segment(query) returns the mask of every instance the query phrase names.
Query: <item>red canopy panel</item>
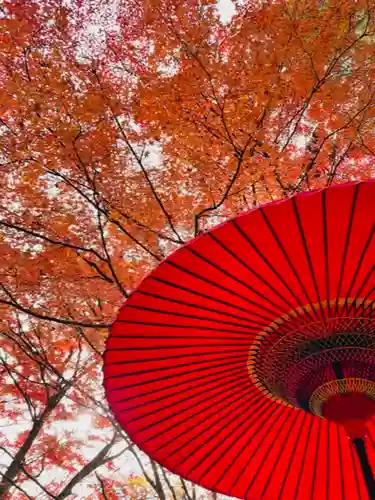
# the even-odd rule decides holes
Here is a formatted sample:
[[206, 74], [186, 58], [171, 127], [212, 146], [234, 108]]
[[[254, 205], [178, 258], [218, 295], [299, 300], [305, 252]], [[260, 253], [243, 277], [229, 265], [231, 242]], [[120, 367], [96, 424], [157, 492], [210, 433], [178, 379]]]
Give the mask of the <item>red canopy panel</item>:
[[[366, 499], [367, 495], [358, 460], [342, 427], [301, 409], [277, 400], [257, 383], [252, 373], [257, 362], [252, 354], [257, 348], [263, 360], [267, 358], [268, 332], [275, 338], [295, 316], [303, 317], [306, 324], [324, 324], [344, 318], [365, 318], [368, 322], [374, 318], [375, 283], [374, 276], [375, 252], [374, 234], [375, 212], [375, 182], [369, 181], [331, 187], [262, 206], [225, 223], [198, 237], [171, 255], [152, 272], [126, 302], [111, 329], [104, 360], [104, 383], [107, 397], [115, 417], [134, 442], [155, 460], [171, 471], [206, 488], [239, 498], [254, 499]], [[375, 425], [369, 421], [367, 446], [370, 461], [375, 469]]]

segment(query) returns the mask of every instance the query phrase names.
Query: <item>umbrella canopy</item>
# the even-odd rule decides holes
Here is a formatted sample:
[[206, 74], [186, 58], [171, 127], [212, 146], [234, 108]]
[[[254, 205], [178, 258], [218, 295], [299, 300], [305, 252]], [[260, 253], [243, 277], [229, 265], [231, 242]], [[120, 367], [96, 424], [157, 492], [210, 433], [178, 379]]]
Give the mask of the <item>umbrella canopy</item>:
[[104, 381], [107, 398], [117, 420], [130, 436], [148, 455], [171, 471], [205, 487], [234, 497], [252, 499], [365, 499], [372, 487], [371, 467], [375, 464], [375, 292], [374, 266], [375, 181], [336, 186], [265, 205], [237, 217], [196, 238], [172, 254], [149, 275], [121, 309], [109, 335], [104, 362]]

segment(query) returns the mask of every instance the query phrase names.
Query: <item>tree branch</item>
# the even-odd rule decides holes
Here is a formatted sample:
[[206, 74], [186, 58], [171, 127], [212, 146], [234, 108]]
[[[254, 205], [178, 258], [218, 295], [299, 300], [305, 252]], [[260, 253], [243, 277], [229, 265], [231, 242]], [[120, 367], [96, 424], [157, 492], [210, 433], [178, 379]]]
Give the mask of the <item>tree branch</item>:
[[111, 448], [114, 444], [117, 438], [117, 433], [115, 432], [110, 442], [106, 444], [90, 462], [89, 462], [76, 474], [56, 497], [56, 500], [62, 500], [71, 495], [74, 487], [79, 483], [86, 477], [95, 471], [97, 468], [105, 463], [105, 458]]
[[104, 96], [106, 99], [114, 121], [119, 130], [121, 135], [129, 150], [135, 159], [141, 169], [146, 181], [149, 186], [154, 197], [167, 220], [168, 223], [172, 231], [176, 236], [179, 243], [183, 243], [181, 237], [175, 228], [173, 223], [172, 218], [166, 209], [163, 203], [154, 186], [142, 161], [131, 144], [118, 118], [114, 112], [112, 107], [106, 96], [97, 72], [96, 70], [92, 70], [93, 73]]
[[[194, 216], [194, 225], [195, 235], [199, 234], [199, 220], [202, 216], [208, 212], [219, 209], [227, 199], [231, 190], [237, 179], [239, 175], [246, 151], [251, 140], [251, 138], [249, 138], [246, 144], [241, 152], [237, 156], [237, 163], [236, 168], [230, 180], [228, 185], [221, 198], [218, 203], [213, 203], [211, 206], [207, 207]], [[256, 144], [250, 153], [251, 155], [255, 150]]]
[[31, 309], [20, 304], [3, 284], [0, 283], [0, 286], [10, 299], [8, 300], [0, 299], [0, 303], [13, 307], [24, 313], [39, 319], [67, 325], [82, 327], [87, 328], [93, 328], [106, 329], [111, 326], [108, 324], [96, 324], [88, 323], [67, 319], [62, 318], [58, 318], [43, 314], [37, 312]]
[[47, 400], [47, 403], [45, 408], [39, 417], [35, 419], [26, 439], [15, 455], [11, 463], [8, 467], [0, 483], [0, 498], [3, 498], [9, 490], [12, 485], [14, 480], [18, 474], [20, 472], [25, 461], [26, 456], [40, 432], [44, 423], [59, 403], [62, 398], [65, 394], [69, 386], [62, 386], [58, 392]]

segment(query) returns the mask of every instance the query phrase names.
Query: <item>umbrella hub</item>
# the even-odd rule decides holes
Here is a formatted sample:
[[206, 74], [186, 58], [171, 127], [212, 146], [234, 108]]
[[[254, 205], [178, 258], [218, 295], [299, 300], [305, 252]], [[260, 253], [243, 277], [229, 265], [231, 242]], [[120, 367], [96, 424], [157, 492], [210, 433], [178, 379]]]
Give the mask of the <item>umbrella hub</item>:
[[356, 427], [364, 426], [358, 422], [364, 422], [375, 413], [375, 320], [371, 318], [351, 317], [336, 317], [312, 323], [302, 316], [291, 318], [278, 325], [277, 329], [267, 331], [262, 340], [251, 351], [249, 362], [249, 371], [251, 378], [257, 382], [258, 387], [270, 397], [281, 403], [300, 408], [315, 415], [340, 423], [346, 422], [346, 427], [352, 427], [353, 432], [361, 434]]
[[322, 413], [325, 418], [336, 423], [343, 425], [349, 437], [353, 439], [361, 437], [361, 438], [365, 437], [366, 431], [366, 423], [375, 413], [375, 401], [365, 393], [353, 392], [350, 392], [331, 396], [322, 406]]

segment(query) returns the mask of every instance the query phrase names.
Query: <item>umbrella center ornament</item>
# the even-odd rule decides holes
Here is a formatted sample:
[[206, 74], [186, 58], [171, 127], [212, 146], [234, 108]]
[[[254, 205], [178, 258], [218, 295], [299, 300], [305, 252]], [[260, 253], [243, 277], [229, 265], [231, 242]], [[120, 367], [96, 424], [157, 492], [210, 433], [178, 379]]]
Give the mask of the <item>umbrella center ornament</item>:
[[361, 307], [365, 310], [374, 306], [370, 301], [342, 299], [318, 304], [315, 309], [329, 308], [335, 311], [337, 317], [331, 317], [318, 321], [312, 316], [313, 308], [308, 306], [277, 319], [257, 336], [250, 350], [248, 369], [251, 378], [261, 391], [278, 403], [302, 409], [312, 414], [343, 425], [349, 437], [362, 437], [365, 433], [365, 423], [375, 412], [375, 320], [368, 317], [350, 316], [350, 311], [354, 308], [358, 311]]

